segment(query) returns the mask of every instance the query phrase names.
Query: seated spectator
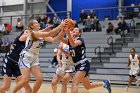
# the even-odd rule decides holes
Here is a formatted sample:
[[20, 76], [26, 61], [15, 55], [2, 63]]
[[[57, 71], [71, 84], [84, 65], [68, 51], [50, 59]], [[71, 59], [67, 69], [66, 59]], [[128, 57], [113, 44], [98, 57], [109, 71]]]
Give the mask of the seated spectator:
[[4, 38], [2, 46], [6, 46], [10, 47], [11, 42], [10, 41], [7, 36], [6, 38], [5, 36], [5, 40]]
[[1, 46], [1, 52], [5, 52], [4, 53], [8, 51], [9, 51], [11, 43], [7, 37], [5, 37], [4, 41], [3, 39], [3, 44]]
[[56, 67], [58, 63], [57, 58], [57, 51], [58, 51], [56, 47], [54, 50], [54, 56], [51, 62], [51, 65], [48, 67]]
[[95, 16], [93, 20], [93, 22], [91, 27], [91, 31], [97, 32], [95, 31], [101, 31], [101, 26], [98, 18]]
[[47, 18], [46, 27], [51, 26], [52, 26], [52, 19], [49, 17]]
[[94, 18], [96, 15], [92, 9], [91, 8], [90, 13], [89, 15], [91, 19], [95, 19]]
[[53, 21], [53, 28], [57, 27], [60, 23], [60, 20], [56, 17], [58, 16], [54, 16], [53, 19], [52, 23]]
[[5, 30], [4, 35], [9, 35], [10, 31], [11, 33], [12, 28], [11, 24], [7, 23], [5, 25]]
[[80, 23], [83, 23], [83, 26], [85, 24], [85, 20], [87, 17], [86, 11], [84, 10], [82, 10], [80, 14]]
[[87, 15], [87, 19], [85, 19], [85, 28], [83, 28], [83, 32], [90, 32], [91, 30], [92, 20], [89, 15], [88, 17]]
[[16, 27], [16, 31], [22, 31], [24, 28], [23, 23], [20, 17], [19, 19], [18, 17]]
[[122, 35], [123, 33], [123, 31], [127, 30], [126, 34], [127, 33], [131, 32], [130, 31], [130, 28], [129, 27], [125, 21], [124, 18], [121, 17], [120, 20], [119, 24], [118, 22], [118, 26], [115, 30], [115, 33], [118, 34]]
[[107, 34], [113, 34], [114, 29], [114, 25], [110, 22], [109, 21], [108, 26], [107, 31], [106, 29]]
[[5, 30], [5, 26], [2, 21], [1, 19], [0, 24], [0, 36], [4, 34]]
[[35, 18], [38, 22], [39, 24], [41, 21], [41, 17], [38, 15], [36, 15]]
[[40, 26], [41, 28], [39, 29], [43, 29], [47, 26], [46, 25], [47, 20], [46, 20], [44, 15], [42, 15], [40, 21]]

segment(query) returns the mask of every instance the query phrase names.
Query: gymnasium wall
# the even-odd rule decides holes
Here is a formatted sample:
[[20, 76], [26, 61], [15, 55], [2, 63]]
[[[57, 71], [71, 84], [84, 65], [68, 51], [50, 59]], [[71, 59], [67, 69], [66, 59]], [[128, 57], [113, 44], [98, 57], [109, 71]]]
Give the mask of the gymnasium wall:
[[140, 4], [140, 0], [124, 0], [125, 7], [126, 6], [130, 6], [132, 4], [139, 5]]
[[[67, 0], [50, 0], [49, 3], [49, 4], [55, 12], [63, 11], [67, 11]], [[67, 13], [61, 13], [57, 15], [61, 18], [63, 18], [67, 16]], [[47, 9], [46, 12], [51, 12], [51, 11], [47, 5], [46, 8]], [[49, 14], [50, 18], [51, 17], [55, 16], [53, 14]]]
[[[115, 7], [117, 2], [115, 1], [117, 0], [106, 0], [108, 1], [104, 0], [85, 0], [87, 1], [83, 0], [73, 0], [72, 5], [72, 18], [76, 20], [79, 20], [79, 15], [82, 9], [89, 9], [100, 8], [111, 7]], [[103, 19], [105, 15], [111, 15], [111, 11], [109, 10], [101, 10], [103, 11], [98, 11], [98, 14], [97, 11], [94, 12], [99, 15], [98, 16], [99, 19]]]
[[[79, 21], [79, 15], [82, 9], [88, 9], [101, 8], [112, 7], [116, 7], [118, 3], [118, 1], [116, 0], [72, 0], [72, 18], [75, 20]], [[67, 0], [50, 0], [50, 4], [56, 12], [57, 11], [66, 11], [67, 9]], [[95, 12], [98, 16], [98, 18], [102, 20], [103, 19], [105, 18], [103, 17], [110, 15], [111, 20], [112, 19], [118, 15], [118, 10], [116, 9], [112, 10], [105, 10], [95, 11]], [[140, 0], [124, 0], [124, 5], [127, 6], [131, 5], [133, 2], [136, 6], [137, 5], [140, 3]], [[48, 7], [47, 10], [48, 12]], [[88, 10], [87, 13], [89, 12]]]

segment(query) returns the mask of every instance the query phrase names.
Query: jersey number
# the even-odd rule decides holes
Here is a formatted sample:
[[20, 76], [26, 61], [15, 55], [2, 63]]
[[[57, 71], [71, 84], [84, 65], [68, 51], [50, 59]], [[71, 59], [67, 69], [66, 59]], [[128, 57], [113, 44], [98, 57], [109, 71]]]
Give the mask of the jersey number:
[[70, 53], [72, 57], [75, 57], [75, 51], [74, 50], [70, 50]]

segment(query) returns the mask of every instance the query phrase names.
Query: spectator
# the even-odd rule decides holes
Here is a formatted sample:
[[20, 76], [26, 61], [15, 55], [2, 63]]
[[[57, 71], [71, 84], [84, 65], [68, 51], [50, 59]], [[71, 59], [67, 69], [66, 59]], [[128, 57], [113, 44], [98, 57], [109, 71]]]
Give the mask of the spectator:
[[82, 24], [84, 25], [85, 24], [85, 20], [87, 17], [86, 11], [84, 10], [82, 10], [80, 14], [80, 22], [84, 23]]
[[57, 16], [54, 16], [53, 19], [52, 23], [53, 21], [53, 28], [57, 27], [60, 23], [60, 21]]
[[52, 60], [51, 65], [48, 67], [56, 67], [58, 63], [57, 58], [57, 51], [58, 51], [56, 47], [54, 50], [54, 56]]
[[99, 20], [95, 15], [93, 21], [91, 28], [91, 31], [97, 32], [95, 31], [101, 31], [101, 26], [99, 22]]
[[90, 13], [89, 15], [91, 19], [95, 19], [94, 18], [96, 15], [92, 9], [91, 8]]
[[9, 35], [10, 31], [11, 33], [12, 28], [11, 24], [7, 23], [5, 25], [5, 30], [4, 35]]
[[51, 26], [52, 26], [52, 19], [49, 17], [47, 18], [46, 27]]
[[41, 28], [39, 29], [44, 29], [46, 26], [46, 21], [45, 16], [42, 15], [40, 21], [40, 26]]
[[92, 20], [89, 15], [88, 17], [87, 15], [87, 19], [85, 19], [85, 26], [87, 27], [83, 28], [83, 32], [90, 32], [91, 30]]
[[41, 17], [38, 15], [35, 17], [39, 24], [40, 22], [41, 24]]
[[107, 31], [106, 29], [107, 34], [111, 34], [112, 33], [113, 34], [114, 29], [114, 25], [110, 22], [109, 21], [108, 26]]
[[[124, 32], [126, 29], [128, 34], [130, 32], [130, 28], [129, 27], [125, 21], [123, 17], [121, 17], [120, 20], [119, 24], [118, 22], [118, 26], [115, 30], [115, 33], [118, 34], [122, 35], [123, 34], [123, 30]], [[126, 33], [126, 32], [125, 31], [125, 33]]]
[[8, 51], [9, 51], [10, 47], [10, 43], [11, 44], [8, 38], [6, 36], [4, 40], [3, 39], [3, 44], [1, 46], [1, 52], [5, 52], [4, 53]]
[[19, 19], [18, 17], [16, 27], [16, 31], [22, 31], [24, 28], [23, 23], [20, 17]]
[[9, 39], [7, 38], [9, 37], [5, 37], [5, 39], [3, 41], [3, 45], [1, 46], [6, 46], [10, 47], [10, 43], [11, 44]]
[[3, 33], [4, 34], [5, 29], [5, 25], [3, 23], [1, 19], [0, 24], [0, 37]]

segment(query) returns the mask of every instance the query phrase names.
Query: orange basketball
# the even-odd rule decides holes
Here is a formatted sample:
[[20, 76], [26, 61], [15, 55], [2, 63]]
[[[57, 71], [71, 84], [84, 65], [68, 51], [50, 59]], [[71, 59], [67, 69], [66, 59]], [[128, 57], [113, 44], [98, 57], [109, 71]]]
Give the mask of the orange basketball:
[[68, 18], [63, 21], [65, 21], [67, 26], [72, 29], [75, 27], [75, 21], [71, 20], [73, 19]]

